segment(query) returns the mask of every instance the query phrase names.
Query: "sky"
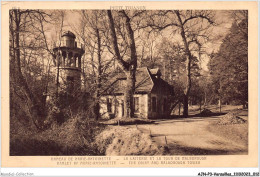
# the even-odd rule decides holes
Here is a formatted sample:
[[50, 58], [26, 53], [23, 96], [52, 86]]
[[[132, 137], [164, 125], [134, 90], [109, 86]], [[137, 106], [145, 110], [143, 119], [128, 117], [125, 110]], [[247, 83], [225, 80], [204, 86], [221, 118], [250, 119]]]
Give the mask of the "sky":
[[[228, 13], [231, 11], [224, 11], [218, 10], [216, 11], [215, 12], [215, 18], [218, 25], [213, 28], [212, 29], [212, 35], [216, 37], [213, 41], [209, 42], [204, 45], [205, 49], [206, 52], [209, 53], [218, 51], [219, 47], [221, 44], [221, 42], [225, 36], [228, 32], [232, 24], [232, 20]], [[80, 17], [78, 13], [74, 11], [68, 10], [70, 11], [66, 11], [66, 14], [64, 24], [64, 30], [69, 30], [75, 33], [74, 31], [77, 26], [80, 22]], [[206, 55], [202, 55], [200, 59], [200, 64], [203, 70], [208, 70], [207, 65], [209, 61], [209, 57]], [[177, 41], [181, 41], [181, 38], [179, 34], [172, 36], [172, 40], [173, 39]], [[171, 32], [169, 31], [164, 32], [164, 33], [166, 37]], [[156, 41], [160, 42], [160, 39]]]

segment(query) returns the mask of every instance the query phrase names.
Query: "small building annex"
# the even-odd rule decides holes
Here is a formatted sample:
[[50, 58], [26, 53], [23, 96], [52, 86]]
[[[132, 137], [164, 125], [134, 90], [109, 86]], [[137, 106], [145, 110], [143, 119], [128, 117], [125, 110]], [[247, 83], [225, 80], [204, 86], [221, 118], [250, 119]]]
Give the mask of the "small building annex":
[[[134, 116], [140, 118], [152, 119], [161, 118], [165, 118], [170, 115], [171, 111], [170, 108], [172, 99], [174, 95], [174, 88], [161, 78], [161, 73], [159, 69], [148, 69], [146, 66], [141, 68], [137, 68], [136, 72], [136, 76], [135, 91], [133, 100], [134, 106]], [[107, 118], [124, 117], [124, 94], [124, 87], [126, 84], [126, 77], [123, 72], [119, 72], [116, 76], [110, 87], [106, 91], [101, 98], [100, 109], [100, 113], [103, 118]]]

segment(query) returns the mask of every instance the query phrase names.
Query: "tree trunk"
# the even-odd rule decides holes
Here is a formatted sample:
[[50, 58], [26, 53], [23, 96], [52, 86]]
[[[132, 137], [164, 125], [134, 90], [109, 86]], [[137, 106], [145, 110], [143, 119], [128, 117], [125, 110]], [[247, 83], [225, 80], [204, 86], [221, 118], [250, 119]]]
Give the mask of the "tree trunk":
[[119, 11], [124, 15], [125, 19], [127, 35], [128, 36], [127, 39], [128, 44], [130, 47], [131, 55], [131, 59], [129, 63], [128, 73], [127, 71], [126, 73], [127, 77], [126, 83], [127, 81], [127, 86], [125, 92], [125, 109], [126, 117], [134, 117], [133, 96], [133, 95], [135, 91], [135, 79], [136, 81], [135, 75], [137, 64], [137, 58], [135, 42], [134, 37], [134, 33], [131, 27], [130, 20], [130, 19], [125, 12], [126, 11]]
[[57, 57], [57, 68], [56, 83], [56, 99], [58, 99], [59, 89], [59, 77], [60, 63], [61, 61], [59, 60], [64, 59], [59, 57], [63, 57], [58, 54]]
[[135, 85], [133, 77], [134, 77], [134, 73], [131, 71], [127, 72], [125, 72], [127, 77], [126, 82], [126, 86], [124, 92], [124, 115], [126, 118], [129, 117], [134, 117], [133, 99], [134, 89], [134, 85]]
[[205, 90], [204, 92], [204, 107], [206, 107], [207, 103], [207, 94]]
[[98, 63], [97, 70], [98, 70], [96, 82], [97, 82], [97, 87], [95, 95], [96, 99], [95, 97], [95, 101], [94, 110], [95, 118], [97, 121], [100, 117], [100, 106], [99, 101], [101, 85], [101, 76], [102, 72], [101, 68], [102, 70], [101, 61], [101, 40], [99, 32], [99, 30], [100, 29], [96, 28], [96, 33], [98, 45], [97, 56], [98, 54]]
[[200, 101], [200, 105], [199, 110], [200, 108], [200, 114], [201, 112], [201, 99]]
[[192, 57], [188, 44], [186, 37], [184, 28], [182, 20], [178, 10], [175, 11], [175, 12], [178, 18], [179, 24], [179, 26], [181, 30], [181, 34], [182, 40], [184, 44], [185, 52], [187, 57], [186, 62], [186, 66], [185, 64], [186, 70], [186, 84], [184, 92], [183, 111], [183, 117], [188, 117], [188, 104], [189, 96], [191, 85], [191, 63]]
[[124, 16], [127, 34], [127, 42], [130, 47], [131, 57], [130, 56], [130, 61], [127, 62], [122, 59], [118, 48], [117, 38], [114, 25], [114, 21], [110, 10], [107, 11], [107, 12], [109, 20], [111, 38], [116, 58], [121, 67], [126, 75], [126, 86], [124, 92], [124, 115], [126, 118], [129, 117], [131, 118], [134, 117], [133, 99], [133, 95], [135, 90], [135, 75], [137, 64], [137, 59], [135, 43], [134, 37], [134, 33], [131, 27], [130, 20], [130, 19], [125, 12], [126, 11], [120, 11], [120, 13]]
[[179, 102], [179, 117], [181, 113], [181, 102]]
[[221, 114], [222, 101], [222, 97], [221, 99], [222, 95], [222, 82], [221, 79], [219, 85], [220, 83], [220, 87], [218, 91], [219, 97], [219, 110]]
[[20, 55], [20, 29], [20, 23], [21, 15], [18, 9], [16, 10], [14, 10], [14, 15], [15, 21], [14, 19], [15, 26], [14, 45], [14, 51], [15, 49], [14, 55], [15, 61], [14, 66], [15, 64], [16, 81], [19, 85], [24, 91], [28, 99], [28, 106], [31, 116], [32, 121], [35, 126], [37, 129], [41, 129], [42, 128], [39, 122], [43, 122], [46, 111], [42, 104], [39, 102], [30, 89], [25, 78], [24, 77], [21, 70]]
[[188, 96], [186, 95], [184, 95], [183, 102], [183, 117], [187, 118], [188, 116]]
[[220, 97], [219, 99], [219, 112], [221, 113], [222, 106], [222, 102]]

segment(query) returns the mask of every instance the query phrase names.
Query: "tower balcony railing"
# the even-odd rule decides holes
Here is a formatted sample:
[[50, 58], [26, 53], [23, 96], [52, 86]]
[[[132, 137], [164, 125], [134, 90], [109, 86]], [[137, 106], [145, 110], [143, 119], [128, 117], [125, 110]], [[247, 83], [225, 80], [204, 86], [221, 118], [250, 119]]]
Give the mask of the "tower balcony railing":
[[59, 60], [59, 68], [64, 68], [64, 69], [68, 68], [80, 70], [81, 68], [81, 62], [79, 58], [71, 59], [63, 58]]
[[84, 50], [84, 45], [81, 43], [77, 41], [56, 41], [58, 42], [53, 42], [52, 46], [51, 46], [52, 48], [63, 47], [75, 48], [79, 48], [83, 50]]

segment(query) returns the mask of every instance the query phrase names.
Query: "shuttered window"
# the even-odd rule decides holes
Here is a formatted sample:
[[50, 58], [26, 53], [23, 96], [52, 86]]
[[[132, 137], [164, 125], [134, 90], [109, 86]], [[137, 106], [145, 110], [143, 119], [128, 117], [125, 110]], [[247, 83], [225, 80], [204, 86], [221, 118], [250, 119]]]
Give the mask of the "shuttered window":
[[137, 112], [138, 114], [139, 110], [139, 97], [134, 97], [133, 103], [134, 105], [134, 112]]
[[111, 98], [107, 98], [107, 112], [112, 112], [112, 99]]

